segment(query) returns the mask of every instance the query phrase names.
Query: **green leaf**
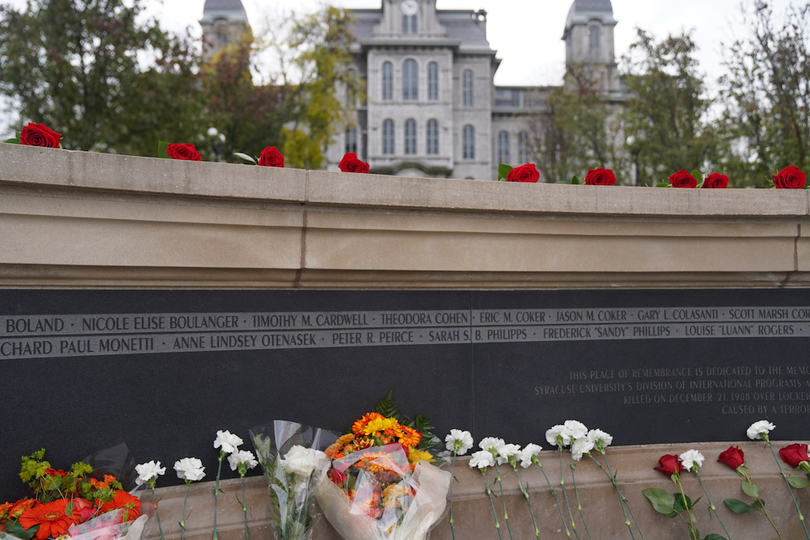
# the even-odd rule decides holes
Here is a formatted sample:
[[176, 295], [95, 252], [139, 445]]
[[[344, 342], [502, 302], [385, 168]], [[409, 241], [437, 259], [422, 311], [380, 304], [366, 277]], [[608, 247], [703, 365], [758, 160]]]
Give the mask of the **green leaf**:
[[745, 494], [753, 498], [758, 498], [759, 494], [758, 487], [754, 484], [746, 480], [742, 480], [741, 485], [742, 489]]
[[803, 478], [799, 477], [787, 477], [788, 483], [793, 487], [799, 489], [803, 489], [810, 486], [810, 482], [809, 482]]
[[6, 522], [6, 532], [23, 540], [30, 540], [36, 533], [41, 525], [36, 525], [26, 530], [17, 521], [13, 522], [8, 521], [10, 522]]
[[684, 501], [684, 496], [680, 493], [675, 493], [674, 496], [675, 501], [674, 508], [676, 511], [680, 512], [684, 510], [690, 510], [694, 508], [694, 504], [700, 500], [696, 501], [693, 503], [690, 498], [686, 496]]
[[162, 158], [171, 159], [167, 152], [168, 147], [170, 143], [163, 141], [159, 141], [157, 151], [157, 157]]
[[729, 509], [733, 512], [737, 514], [741, 514], [750, 513], [756, 511], [756, 508], [741, 501], [736, 499], [727, 499], [723, 501]]
[[5, 141], [4, 141], [5, 143], [14, 144], [20, 144], [20, 142], [18, 138], [12, 138]]
[[700, 171], [696, 170], [692, 170], [690, 174], [700, 183], [702, 178], [702, 174]]
[[712, 533], [708, 535], [702, 540], [726, 540], [725, 537], [715, 533]]
[[499, 163], [498, 168], [498, 181], [504, 181], [507, 179], [509, 172], [513, 170], [513, 167], [503, 163]]
[[648, 499], [656, 511], [669, 517], [674, 517], [679, 513], [674, 509], [675, 505], [675, 499], [673, 495], [661, 489], [655, 488], [650, 488], [643, 491], [644, 496]]
[[571, 184], [574, 185], [578, 185], [582, 183], [580, 179], [575, 175], [572, 177]]
[[662, 188], [666, 188], [671, 187], [671, 185], [669, 181], [664, 181], [654, 186], [657, 187]]
[[250, 156], [246, 154], [238, 152], [237, 151], [234, 155], [234, 156], [254, 164], [255, 165], [257, 164], [257, 160]]
[[375, 411], [386, 417], [392, 417], [399, 420], [402, 415], [402, 413], [394, 402], [393, 397], [394, 390], [393, 388], [380, 400], [379, 400], [375, 406]]

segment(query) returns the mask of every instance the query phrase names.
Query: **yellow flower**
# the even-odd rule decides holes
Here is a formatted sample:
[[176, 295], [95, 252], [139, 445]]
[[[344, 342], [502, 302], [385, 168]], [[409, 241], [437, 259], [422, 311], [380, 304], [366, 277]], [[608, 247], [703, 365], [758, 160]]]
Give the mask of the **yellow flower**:
[[363, 433], [367, 435], [384, 432], [385, 430], [398, 427], [398, 422], [393, 418], [375, 418], [367, 423], [363, 429]]
[[412, 463], [416, 463], [420, 461], [434, 462], [435, 460], [433, 456], [429, 452], [422, 450], [415, 449], [411, 449], [409, 453], [409, 461]]

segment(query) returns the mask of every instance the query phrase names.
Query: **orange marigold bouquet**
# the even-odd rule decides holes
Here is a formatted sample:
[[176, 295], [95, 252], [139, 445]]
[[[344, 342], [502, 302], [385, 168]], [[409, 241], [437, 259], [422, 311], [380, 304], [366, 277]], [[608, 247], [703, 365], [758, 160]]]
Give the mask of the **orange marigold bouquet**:
[[23, 456], [20, 477], [33, 491], [32, 496], [17, 501], [0, 504], [0, 538], [9, 537], [24, 540], [45, 540], [49, 538], [72, 538], [80, 540], [112, 540], [116, 538], [136, 540], [140, 537], [147, 517], [141, 514], [141, 503], [138, 498], [123, 490], [122, 484], [115, 476], [101, 473], [94, 475], [92, 466], [83, 462], [74, 463], [68, 471], [52, 468], [49, 462], [44, 460], [45, 450], [41, 449], [29, 456]]
[[[426, 430], [433, 428], [421, 414], [412, 422], [402, 419], [395, 407], [389, 415], [371, 411], [353, 423], [350, 432], [342, 436], [325, 451], [332, 460], [327, 481], [322, 484], [317, 495], [319, 505], [335, 529], [347, 540], [421, 540], [441, 517], [445, 509], [451, 475], [432, 464], [434, 459], [428, 448], [439, 441]], [[386, 412], [386, 407], [378, 404], [378, 411]], [[391, 400], [390, 392], [386, 399]]]

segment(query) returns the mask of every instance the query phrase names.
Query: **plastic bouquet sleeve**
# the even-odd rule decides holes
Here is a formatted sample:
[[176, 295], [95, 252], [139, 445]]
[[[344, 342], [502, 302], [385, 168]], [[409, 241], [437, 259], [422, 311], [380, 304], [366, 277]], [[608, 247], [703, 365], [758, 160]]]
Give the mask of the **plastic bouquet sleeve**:
[[422, 461], [417, 464], [409, 478], [402, 480], [403, 487], [412, 491], [410, 504], [402, 513], [397, 523], [388, 524], [384, 521], [357, 510], [356, 505], [340, 487], [331, 481], [323, 481], [317, 493], [317, 499], [323, 513], [341, 536], [347, 540], [422, 540], [443, 515], [447, 504], [446, 500], [452, 474], [426, 462]]
[[121, 522], [123, 511], [118, 510], [103, 514], [80, 525], [71, 525], [67, 532], [71, 540], [140, 540], [149, 516], [145, 514], [130, 522]]

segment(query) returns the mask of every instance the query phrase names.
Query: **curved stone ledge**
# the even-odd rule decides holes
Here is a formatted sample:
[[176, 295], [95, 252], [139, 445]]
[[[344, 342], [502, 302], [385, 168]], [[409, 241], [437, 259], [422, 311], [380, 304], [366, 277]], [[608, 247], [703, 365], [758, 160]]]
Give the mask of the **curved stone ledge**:
[[[741, 492], [739, 476], [725, 465], [716, 462], [717, 456], [728, 447], [728, 443], [699, 443], [690, 445], [653, 445], [610, 448], [607, 455], [621, 490], [628, 500], [646, 538], [658, 540], [675, 540], [687, 537], [686, 526], [680, 519], [669, 519], [655, 512], [641, 491], [654, 486], [670, 492], [677, 490], [675, 484], [653, 468], [662, 455], [683, 452], [694, 447], [706, 457], [701, 476], [720, 515], [733, 538], [748, 540], [777, 538], [762, 514], [734, 515], [722, 504], [724, 498], [750, 499]], [[594, 539], [629, 538], [616, 493], [604, 474], [590, 459], [584, 458], [576, 467], [576, 482], [585, 517]], [[462, 457], [456, 462], [453, 502], [456, 540], [480, 539], [498, 540], [481, 473], [468, 467], [469, 457]], [[758, 486], [767, 508], [785, 540], [805, 537], [795, 509], [772, 456], [761, 442], [739, 442], [739, 446], [744, 451], [751, 478]], [[534, 467], [519, 470], [520, 478], [528, 487], [531, 503], [541, 532], [540, 539], [565, 538], [554, 499], [539, 469]], [[186, 535], [189, 540], [209, 540], [213, 524], [212, 481], [192, 485], [189, 495], [190, 515]], [[504, 494], [514, 539], [534, 538], [531, 516], [511, 468], [501, 468]], [[219, 499], [218, 527], [222, 540], [237, 540], [244, 537], [244, 519], [236, 495], [241, 498], [241, 486], [238, 480], [227, 480], [221, 485], [225, 492]], [[247, 499], [250, 507], [249, 520], [251, 539], [262, 540], [273, 539], [266, 507], [266, 484], [263, 476], [248, 478]], [[185, 487], [178, 486], [157, 489], [165, 538], [173, 540], [181, 535], [176, 523], [180, 520]], [[695, 512], [702, 537], [713, 532], [725, 535], [716, 519], [708, 520], [706, 499], [694, 474], [684, 472], [683, 481], [686, 494], [694, 500], [702, 496]], [[561, 501], [559, 456], [557, 452], [543, 451], [540, 460]], [[317, 540], [340, 540], [339, 536], [323, 518], [317, 525], [313, 537]], [[452, 540], [451, 532], [445, 516], [430, 535], [433, 540]], [[508, 539], [499, 487], [493, 486], [503, 537]], [[807, 491], [795, 491], [804, 514], [810, 513], [810, 497]], [[573, 502], [574, 495], [566, 451], [563, 466], [566, 471], [566, 490]], [[148, 540], [160, 538], [154, 523], [148, 535]], [[486, 476], [491, 483], [495, 479], [496, 471], [490, 468]], [[581, 519], [576, 517], [581, 538], [585, 538]], [[151, 496], [147, 493], [141, 497], [148, 502]], [[776, 449], [790, 443], [778, 442]]]
[[411, 288], [784, 287], [805, 287], [810, 273], [808, 192], [804, 190], [691, 190], [500, 183], [485, 181], [394, 177], [178, 161], [48, 149], [0, 144], [0, 227], [4, 240], [0, 256], [0, 285], [26, 287], [86, 287]]

